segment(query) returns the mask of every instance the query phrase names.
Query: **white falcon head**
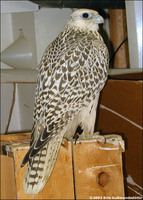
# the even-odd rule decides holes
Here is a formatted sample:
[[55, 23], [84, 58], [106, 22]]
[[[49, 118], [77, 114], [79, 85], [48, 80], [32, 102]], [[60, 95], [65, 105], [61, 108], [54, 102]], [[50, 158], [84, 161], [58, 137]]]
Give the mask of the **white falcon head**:
[[99, 27], [98, 24], [103, 23], [104, 21], [103, 17], [99, 15], [97, 11], [89, 9], [79, 9], [75, 11], [71, 14], [71, 15], [68, 21], [68, 25], [71, 26], [75, 27], [73, 28], [78, 28], [86, 30], [97, 31], [98, 31]]

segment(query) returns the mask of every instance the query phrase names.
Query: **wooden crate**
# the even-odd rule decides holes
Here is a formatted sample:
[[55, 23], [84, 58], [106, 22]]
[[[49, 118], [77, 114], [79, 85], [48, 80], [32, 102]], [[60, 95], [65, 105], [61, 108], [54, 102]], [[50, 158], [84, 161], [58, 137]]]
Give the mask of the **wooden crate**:
[[[122, 160], [122, 153], [124, 150], [124, 142], [120, 136], [116, 135], [108, 135], [104, 136], [96, 136], [93, 140], [79, 141], [75, 145], [73, 141], [69, 141], [67, 149], [61, 146], [57, 161], [51, 176], [49, 180], [43, 190], [37, 195], [25, 195], [23, 191], [23, 178], [25, 171], [26, 167], [20, 168], [21, 162], [29, 147], [29, 139], [21, 140], [14, 140], [13, 135], [11, 140], [7, 141], [7, 136], [1, 137], [4, 143], [6, 148], [7, 156], [1, 154], [1, 172], [3, 176], [1, 176], [1, 189], [2, 193], [1, 195], [2, 199], [90, 199], [94, 198], [99, 197], [105, 198], [115, 196], [124, 197], [124, 185], [123, 181]], [[11, 142], [7, 145], [6, 144], [7, 142]]]

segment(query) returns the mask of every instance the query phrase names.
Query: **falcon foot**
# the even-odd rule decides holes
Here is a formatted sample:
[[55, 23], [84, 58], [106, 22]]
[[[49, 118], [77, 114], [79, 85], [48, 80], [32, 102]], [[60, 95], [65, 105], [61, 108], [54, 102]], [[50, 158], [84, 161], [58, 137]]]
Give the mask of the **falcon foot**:
[[75, 138], [75, 143], [73, 144], [76, 144], [76, 142], [81, 134], [83, 133], [83, 131], [81, 127], [82, 126], [78, 126], [76, 131], [73, 137], [74, 140]]
[[77, 132], [76, 132], [73, 137], [74, 141], [75, 140], [74, 144], [76, 144], [76, 142], [78, 139], [80, 134]]

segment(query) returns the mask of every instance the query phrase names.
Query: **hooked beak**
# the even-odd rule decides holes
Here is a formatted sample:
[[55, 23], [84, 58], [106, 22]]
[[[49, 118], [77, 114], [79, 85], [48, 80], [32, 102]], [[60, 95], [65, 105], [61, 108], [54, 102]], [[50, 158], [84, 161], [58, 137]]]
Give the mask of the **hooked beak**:
[[104, 21], [103, 17], [98, 14], [93, 18], [93, 21], [98, 24], [104, 23]]

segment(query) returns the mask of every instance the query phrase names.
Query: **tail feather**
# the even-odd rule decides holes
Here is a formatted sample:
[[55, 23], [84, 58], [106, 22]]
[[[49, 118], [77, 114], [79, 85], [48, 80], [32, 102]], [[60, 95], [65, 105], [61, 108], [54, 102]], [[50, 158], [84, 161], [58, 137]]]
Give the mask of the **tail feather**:
[[24, 177], [23, 185], [24, 193], [27, 194], [38, 194], [42, 189], [45, 185], [49, 178], [51, 174], [55, 164], [61, 144], [63, 136], [63, 134], [59, 134], [53, 138], [43, 147], [42, 148], [31, 160], [27, 167]]

